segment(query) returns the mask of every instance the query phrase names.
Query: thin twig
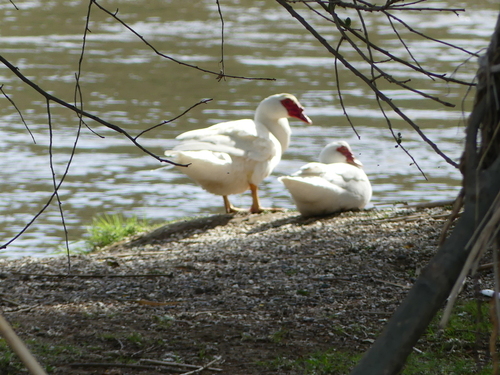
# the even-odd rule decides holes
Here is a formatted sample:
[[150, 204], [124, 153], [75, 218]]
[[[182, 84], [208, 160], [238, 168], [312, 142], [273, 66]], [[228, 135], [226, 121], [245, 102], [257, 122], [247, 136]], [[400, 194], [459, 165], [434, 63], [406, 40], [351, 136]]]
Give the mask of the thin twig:
[[[465, 12], [465, 8], [434, 8], [430, 7], [420, 8], [405, 8], [405, 6], [410, 6], [422, 2], [427, 0], [418, 0], [410, 3], [402, 4], [398, 4], [396, 7], [391, 4], [382, 6], [375, 5], [365, 1], [360, 0], [356, 1], [364, 5], [357, 5], [356, 2], [346, 2], [335, 0], [335, 5], [344, 8], [354, 9], [367, 12], [375, 12], [387, 10], [421, 11], [438, 11], [458, 13], [459, 12]], [[288, 3], [301, 3], [305, 4], [314, 2], [328, 5], [330, 2], [330, 0], [321, 1], [313, 0], [284, 0]]]
[[[81, 90], [80, 81], [84, 56], [85, 53], [87, 36], [90, 31], [89, 26], [90, 22], [90, 18], [92, 6], [92, 1], [89, 1], [89, 4], [86, 17], [86, 21], [83, 34], [82, 41], [82, 46], [80, 56], [78, 62], [78, 69], [75, 73], [75, 83], [74, 102], [74, 106], [79, 108], [83, 111], [84, 103]], [[96, 133], [83, 119], [82, 114], [76, 113], [80, 121], [80, 125], [83, 124], [95, 135], [101, 138], [105, 137]]]
[[[408, 67], [415, 71], [426, 75], [432, 78], [435, 78], [449, 82], [455, 83], [468, 86], [474, 86], [474, 84], [446, 76], [446, 74], [438, 73], [434, 73], [426, 70], [422, 68], [392, 54], [388, 51], [375, 44], [368, 40], [361, 34], [355, 29], [345, 24], [342, 24], [342, 28], [343, 27], [358, 39], [364, 43], [368, 45], [373, 49], [388, 57], [389, 61], [393, 61], [399, 63]], [[461, 50], [469, 55], [477, 57], [479, 54], [472, 52], [468, 51], [462, 48], [448, 43], [447, 45], [451, 47], [456, 49]], [[326, 17], [308, 5], [306, 6], [315, 13], [329, 22], [335, 23], [335, 21]], [[424, 38], [425, 36], [423, 33], [422, 35]]]
[[102, 6], [95, 0], [91, 0], [95, 5], [108, 15], [112, 17], [140, 39], [145, 44], [154, 51], [154, 53], [164, 58], [181, 65], [184, 66], [201, 71], [202, 72], [214, 75], [219, 79], [219, 77], [234, 78], [248, 80], [258, 80], [275, 81], [275, 78], [257, 77], [248, 77], [232, 75], [222, 74], [221, 76], [221, 72], [217, 72], [198, 67], [198, 66], [190, 64], [180, 61], [162, 53], [159, 51], [141, 35], [121, 19], [114, 13], [111, 12]]
[[[78, 62], [78, 69], [75, 75], [74, 105], [74, 107], [83, 110], [84, 104], [80, 83], [80, 76], [81, 78], [83, 60], [86, 46], [87, 34], [89, 31], [90, 16], [92, 7], [92, 2], [89, 2], [83, 36], [81, 52]], [[75, 154], [82, 127], [82, 123], [95, 134], [91, 128], [84, 122], [81, 113], [76, 113], [79, 120], [78, 124], [78, 128], [74, 143], [71, 151], [70, 158], [67, 164], [66, 171], [64, 172], [63, 179], [66, 177]], [[64, 220], [64, 216], [61, 203], [58, 194], [56, 194], [59, 204], [62, 221], [64, 229], [67, 260], [69, 274], [71, 271], [71, 260], [68, 233]], [[49, 101], [47, 100], [48, 105], [49, 107]]]
[[1, 245], [0, 244], [0, 249], [6, 249], [9, 245], [20, 237], [43, 213], [50, 205], [56, 194], [56, 192], [53, 192], [47, 201], [38, 212], [38, 213], [33, 216], [31, 220], [27, 223], [23, 229], [19, 231], [16, 235], [7, 242]]
[[[52, 156], [52, 129], [49, 106], [48, 108], [49, 124], [49, 150], [50, 164], [53, 177], [54, 189], [51, 195], [47, 201], [42, 207], [23, 228], [12, 238], [7, 242], [2, 245], [0, 245], [0, 249], [5, 249], [9, 245], [20, 237], [26, 230], [30, 228], [33, 223], [41, 216], [50, 205], [55, 196], [58, 200], [60, 206], [61, 202], [59, 198], [58, 192], [61, 186], [67, 175], [72, 161], [75, 153], [77, 143], [79, 138], [80, 132], [81, 127], [78, 128], [77, 136], [73, 145], [72, 152], [65, 169], [59, 182], [56, 184], [55, 177], [55, 171], [53, 167]], [[49, 101], [47, 98], [47, 104]]]
[[438, 242], [438, 248], [444, 243], [447, 234], [455, 219], [460, 216], [460, 211], [463, 206], [465, 194], [464, 190], [462, 188], [454, 202], [452, 202], [453, 205], [451, 214], [449, 216], [444, 226], [442, 227], [440, 236]]
[[[358, 138], [360, 140], [360, 136], [355, 128], [355, 127], [346, 109], [343, 99], [343, 97], [340, 84], [340, 79], [338, 65], [338, 60], [335, 56], [334, 61], [334, 67], [336, 80], [336, 84], [337, 90], [339, 97], [339, 101], [344, 114], [352, 129]], [[337, 46], [338, 51], [343, 40], [343, 38], [342, 37]]]
[[18, 68], [13, 65], [6, 59], [0, 55], [0, 61], [5, 65], [17, 76], [24, 82], [40, 94], [47, 99], [57, 103], [62, 106], [67, 108], [78, 114], [91, 119], [121, 134], [131, 141], [133, 144], [145, 153], [151, 156], [161, 162], [167, 163], [178, 166], [187, 166], [183, 164], [179, 164], [158, 156], [140, 144], [125, 130], [119, 126], [106, 121], [92, 114], [78, 108], [73, 105], [68, 103], [61, 99], [50, 94], [41, 88], [21, 73]]
[[4, 301], [11, 304], [15, 306], [20, 306], [22, 305], [16, 302], [11, 300], [4, 297], [5, 294], [4, 293], [0, 293], [0, 300]]
[[[200, 366], [182, 363], [171, 362], [167, 361], [163, 361], [147, 359], [140, 359], [140, 362], [144, 362], [147, 363], [160, 365], [165, 366], [180, 367], [198, 369], [202, 366]], [[212, 371], [220, 372], [224, 370], [217, 368], [208, 367], [205, 369]]]
[[184, 373], [181, 375], [190, 375], [201, 372], [202, 371], [209, 368], [211, 365], [219, 361], [220, 361], [221, 357], [219, 356], [216, 357], [216, 358], [205, 365], [196, 369], [195, 370]]
[[32, 273], [14, 272], [11, 274], [22, 276], [40, 277], [57, 278], [145, 278], [168, 277], [172, 277], [172, 274], [110, 274], [106, 275], [100, 274], [92, 275], [94, 274], [40, 274]]
[[[346, 39], [356, 51], [360, 57], [362, 57], [370, 66], [371, 70], [372, 80], [367, 81], [371, 83], [371, 87], [374, 92], [376, 96], [376, 100], [380, 110], [385, 119], [389, 129], [393, 137], [397, 144], [410, 158], [425, 179], [427, 180], [427, 177], [414, 158], [405, 147], [401, 144], [400, 139], [395, 133], [393, 129], [392, 124], [385, 111], [385, 110], [379, 100], [384, 98], [379, 94], [382, 94], [378, 88], [375, 81], [374, 70], [376, 70], [383, 75], [386, 76], [386, 75], [383, 71], [373, 64], [373, 58], [371, 54], [371, 50], [370, 45], [368, 38], [368, 32], [364, 26], [365, 38], [366, 38], [368, 51], [370, 55], [369, 59], [346, 34], [343, 27], [340, 26], [341, 24], [340, 20], [335, 12], [332, 12], [332, 16], [334, 17], [335, 24], [337, 28], [342, 35], [342, 37]], [[386, 100], [383, 101], [387, 102]]]
[[457, 168], [458, 168], [458, 164], [452, 160], [439, 149], [437, 145], [428, 138], [422, 131], [418, 125], [417, 125], [394, 104], [391, 99], [377, 89], [375, 85], [365, 76], [352, 65], [327, 42], [311, 25], [288, 4], [286, 0], [275, 0], [281, 5], [295, 18], [332, 54], [340, 60], [344, 66], [368, 85], [372, 90], [378, 96], [397, 114], [415, 130], [423, 140], [431, 146], [435, 152], [439, 155], [449, 164]]
[[14, 0], [10, 0], [10, 2], [14, 7], [16, 10], [20, 10], [19, 9], [15, 4], [13, 1]]
[[[62, 203], [59, 194], [59, 188], [67, 175], [75, 150], [76, 146], [72, 149], [72, 154], [67, 164], [65, 173], [63, 175], [59, 184], [57, 182], [57, 177], [54, 166], [53, 153], [53, 130], [51, 114], [50, 105], [50, 101], [46, 99], [46, 108], [48, 120], [49, 134], [49, 164], [51, 172], [54, 192], [57, 201], [62, 224], [65, 237], [68, 258], [69, 263], [69, 247], [68, 233], [66, 224], [64, 216], [64, 212], [62, 208]], [[67, 266], [70, 267], [70, 262]]]
[[400, 284], [388, 281], [377, 279], [373, 279], [373, 281], [380, 283], [386, 284], [389, 285], [394, 286], [405, 289], [411, 289], [411, 286], [405, 285]]
[[448, 46], [466, 53], [472, 56], [479, 57], [478, 53], [471, 52], [463, 48], [447, 42], [434, 38], [428, 36], [414, 29], [402, 20], [399, 18], [390, 13], [383, 11], [383, 13], [387, 15], [387, 17], [393, 18], [404, 26], [411, 32], [416, 34], [426, 39]]
[[218, 11], [221, 22], [221, 58], [220, 62], [221, 68], [219, 77], [217, 78], [219, 82], [221, 79], [225, 79], [224, 55], [224, 20], [221, 9], [219, 0], [216, 0]]
[[159, 366], [138, 365], [134, 364], [114, 363], [71, 363], [63, 366], [72, 367], [94, 367], [107, 368], [111, 367], [126, 368], [138, 369], [151, 370], [157, 370]]
[[3, 85], [0, 85], [0, 90], [6, 99], [11, 103], [18, 113], [22, 121], [29, 133], [32, 139], [34, 144], [36, 144], [36, 141], [32, 133], [24, 119], [24, 118], [21, 112], [13, 100], [5, 93], [3, 89]]
[[194, 108], [201, 104], [205, 104], [213, 100], [211, 99], [204, 99], [196, 103], [187, 109], [179, 115], [169, 120], [164, 121], [145, 130], [141, 132], [136, 136], [135, 135], [134, 140], [136, 140], [144, 134], [154, 129], [164, 125], [172, 122], [183, 116], [193, 109]]
[[[387, 16], [387, 18], [390, 24], [392, 29], [402, 45], [403, 45], [405, 49], [408, 53], [410, 57], [415, 63], [419, 68], [423, 70], [422, 66], [420, 64], [413, 55], [410, 49], [407, 45], [405, 41], [403, 39], [393, 23], [391, 17]], [[432, 75], [431, 77], [430, 75], [431, 79], [433, 79]]]
[[[372, 72], [372, 83], [376, 88], [375, 77], [372, 70], [377, 70], [383, 78], [389, 82], [400, 86], [407, 90], [414, 92], [424, 97], [440, 103], [448, 107], [455, 107], [454, 104], [444, 101], [439, 98], [419, 90], [413, 88], [405, 84], [405, 82], [397, 80], [376, 65], [372, 55], [371, 50], [375, 45], [369, 41], [368, 34], [365, 25], [364, 28], [365, 37], [360, 38], [366, 45], [370, 55], [368, 58], [347, 35], [344, 30], [344, 26], [339, 26], [340, 20], [336, 14], [332, 14], [334, 17], [335, 24], [342, 35], [351, 45], [361, 58], [369, 65]], [[401, 59], [397, 59], [397, 61], [407, 66], [412, 67], [417, 71], [426, 75], [433, 79], [436, 74], [433, 74], [421, 68], [417, 62], [417, 67]], [[345, 26], [346, 29], [359, 36], [351, 27]], [[394, 55], [387, 53], [387, 56], [393, 59]], [[445, 75], [439, 75], [439, 78], [443, 79]], [[363, 18], [360, 13], [360, 18], [364, 24]], [[378, 51], [380, 48], [373, 48]], [[406, 46], [401, 39], [402, 43]], [[408, 52], [411, 54], [408, 48]], [[460, 83], [464, 85], [464, 82]]]

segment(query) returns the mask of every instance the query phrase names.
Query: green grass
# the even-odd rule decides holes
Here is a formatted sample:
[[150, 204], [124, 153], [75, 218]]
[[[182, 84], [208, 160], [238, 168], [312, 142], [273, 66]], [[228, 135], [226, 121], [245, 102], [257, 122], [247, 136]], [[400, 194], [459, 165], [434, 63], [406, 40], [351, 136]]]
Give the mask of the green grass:
[[[487, 360], [488, 343], [492, 327], [489, 317], [489, 304], [483, 302], [479, 304], [475, 301], [466, 301], [456, 305], [448, 326], [444, 330], [439, 330], [440, 313], [429, 326], [427, 331], [416, 345], [416, 350], [409, 357], [401, 375], [467, 375], [472, 374], [483, 375], [492, 374], [492, 367], [491, 360]], [[277, 372], [294, 372], [306, 375], [319, 375], [334, 374], [339, 375], [348, 374], [360, 359], [363, 353], [354, 353], [340, 348], [336, 348], [321, 352], [315, 352], [301, 358], [295, 359], [279, 357], [270, 362], [260, 363], [262, 366]], [[478, 367], [474, 354], [477, 350], [482, 362]]]
[[[109, 215], [105, 214], [93, 218], [91, 225], [87, 227], [87, 233], [84, 240], [74, 241], [69, 243], [69, 254], [86, 254], [120, 241], [128, 237], [144, 232], [153, 230], [161, 226], [172, 224], [181, 221], [188, 221], [203, 217], [184, 217], [165, 222], [161, 224], [153, 224], [144, 219], [140, 219], [136, 217], [125, 218], [121, 215]], [[52, 255], [66, 255], [68, 251], [66, 244], [58, 246], [59, 247], [53, 251]]]
[[[80, 354], [79, 349], [68, 345], [52, 345], [41, 342], [35, 339], [30, 339], [25, 341], [26, 346], [35, 357], [39, 363], [45, 370], [49, 374], [55, 370], [55, 367], [51, 365], [44, 365], [44, 359], [50, 359], [58, 356], [63, 353], [66, 355], [75, 355]], [[27, 374], [25, 366], [20, 359], [11, 349], [3, 338], [0, 338], [0, 375], [10, 375]]]
[[125, 218], [121, 215], [103, 215], [97, 217], [92, 220], [92, 224], [87, 228], [88, 236], [86, 243], [90, 250], [96, 250], [122, 240], [128, 237], [151, 229], [153, 227], [145, 220], [138, 219], [137, 217]]
[[135, 332], [128, 335], [127, 340], [132, 343], [136, 344], [140, 346], [144, 343], [144, 339], [142, 335], [139, 333]]
[[289, 332], [288, 330], [281, 328], [283, 329], [281, 329], [270, 334], [268, 337], [270, 340], [272, 342], [276, 344], [281, 343], [284, 341]]
[[413, 353], [409, 358], [406, 366], [402, 374], [405, 375], [426, 375], [430, 374], [435, 375], [466, 375], [470, 374], [481, 375], [492, 375], [492, 367], [488, 365], [481, 369], [478, 369], [471, 355], [462, 357], [459, 353], [445, 355], [430, 351], [432, 352], [420, 353]]
[[273, 361], [266, 363], [259, 363], [263, 366], [271, 369], [275, 371], [284, 372], [292, 371], [307, 375], [324, 375], [331, 374], [340, 375], [349, 373], [361, 356], [361, 354], [350, 354], [342, 351], [332, 350], [327, 350], [329, 351], [313, 353], [306, 357], [294, 360], [283, 357], [278, 357]]
[[19, 359], [11, 350], [4, 339], [0, 338], [0, 374], [7, 374], [5, 375], [15, 374], [19, 373], [24, 366], [22, 364]]

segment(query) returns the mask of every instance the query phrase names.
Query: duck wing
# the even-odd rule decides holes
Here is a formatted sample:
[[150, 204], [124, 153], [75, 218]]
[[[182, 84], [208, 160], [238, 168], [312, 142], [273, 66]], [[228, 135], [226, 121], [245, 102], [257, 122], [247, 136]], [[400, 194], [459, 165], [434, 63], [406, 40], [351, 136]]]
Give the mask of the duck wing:
[[240, 120], [216, 124], [207, 128], [190, 131], [179, 135], [176, 139], [181, 140], [180, 144], [174, 147], [174, 151], [199, 151], [204, 150], [209, 151], [226, 153], [232, 156], [243, 157], [258, 161], [266, 161], [272, 159], [279, 152], [281, 155], [280, 144], [270, 132], [267, 137], [257, 135], [255, 124], [252, 120]]

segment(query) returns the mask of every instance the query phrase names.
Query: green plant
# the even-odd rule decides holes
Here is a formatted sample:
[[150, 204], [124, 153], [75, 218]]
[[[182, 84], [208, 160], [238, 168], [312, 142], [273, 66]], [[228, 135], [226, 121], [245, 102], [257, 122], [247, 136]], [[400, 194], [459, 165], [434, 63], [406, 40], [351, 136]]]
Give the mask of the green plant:
[[139, 333], [135, 332], [131, 334], [127, 337], [127, 340], [132, 343], [139, 344], [143, 344], [144, 338], [143, 340], [143, 336]]
[[264, 363], [259, 363], [262, 365], [276, 371], [289, 371], [293, 370], [298, 371], [302, 374], [307, 375], [317, 375], [336, 374], [340, 375], [349, 373], [350, 369], [352, 369], [357, 361], [362, 356], [359, 354], [350, 354], [342, 351], [330, 350], [313, 353], [305, 357], [294, 360], [283, 357], [279, 357], [270, 362]]
[[[441, 314], [437, 315], [429, 327], [415, 351], [410, 355], [401, 375], [467, 375], [471, 374], [488, 375], [492, 373], [492, 365], [483, 354], [480, 364], [472, 353], [476, 350], [483, 353], [488, 351], [489, 338], [493, 327], [489, 319], [489, 307], [487, 303], [472, 300], [462, 302], [457, 304], [447, 327], [440, 329], [439, 324]], [[348, 374], [363, 354], [344, 350], [329, 349], [321, 352], [315, 352], [296, 359], [280, 357], [268, 362], [259, 362], [262, 366], [275, 371], [284, 371], [297, 372], [305, 375]], [[363, 326], [353, 324], [348, 326], [348, 333], [359, 333], [367, 331]], [[273, 342], [280, 342], [285, 332], [279, 331], [274, 333], [270, 337]], [[345, 331], [345, 327], [330, 327], [337, 335]]]
[[279, 330], [274, 332], [269, 335], [269, 339], [274, 343], [281, 343], [289, 332], [288, 330], [282, 328], [282, 329]]
[[472, 357], [468, 356], [464, 353], [457, 353], [449, 354], [437, 351], [430, 351], [423, 353], [413, 353], [409, 358], [402, 374], [405, 375], [425, 375], [429, 374], [436, 375], [446, 375], [450, 374], [457, 375], [466, 375], [470, 374], [483, 375], [488, 375], [492, 374], [492, 369], [489, 365], [480, 370], [478, 368]]
[[[489, 314], [489, 306], [487, 303], [471, 300], [457, 303], [453, 313], [446, 327], [441, 329], [439, 325], [442, 313], [438, 314], [429, 326], [424, 338], [432, 347], [445, 351], [451, 348], [466, 350], [475, 348], [487, 350], [489, 337], [493, 327], [490, 321]], [[481, 344], [481, 348], [476, 347]], [[476, 340], [479, 335], [479, 341]]]
[[19, 372], [22, 366], [4, 339], [0, 339], [0, 374], [15, 374]]
[[343, 352], [332, 350], [315, 353], [305, 359], [301, 359], [301, 366], [303, 369], [305, 374], [315, 375], [332, 374], [347, 374], [354, 366], [357, 361], [361, 356], [356, 354], [350, 354]]
[[285, 357], [279, 357], [275, 359], [270, 361], [265, 362], [263, 361], [258, 361], [257, 364], [261, 366], [276, 372], [279, 371], [290, 371], [296, 368], [297, 366], [297, 361], [291, 360]]
[[205, 347], [201, 347], [199, 350], [198, 355], [199, 359], [205, 359], [207, 356], [207, 348]]
[[95, 217], [92, 221], [92, 225], [86, 229], [89, 236], [86, 240], [88, 247], [92, 250], [98, 249], [121, 240], [125, 238], [147, 230], [151, 228], [151, 225], [145, 220], [136, 218], [138, 217], [125, 218], [121, 215], [105, 215]]

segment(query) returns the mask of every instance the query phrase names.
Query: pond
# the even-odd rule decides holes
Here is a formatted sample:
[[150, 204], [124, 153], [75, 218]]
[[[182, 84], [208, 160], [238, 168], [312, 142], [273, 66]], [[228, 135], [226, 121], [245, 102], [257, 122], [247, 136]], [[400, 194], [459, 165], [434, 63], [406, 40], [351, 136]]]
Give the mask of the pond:
[[[396, 134], [401, 132], [402, 142], [417, 164], [396, 143], [373, 94], [363, 82], [341, 67], [339, 78], [343, 101], [358, 136], [345, 117], [337, 90], [334, 57], [277, 2], [257, 0], [220, 2], [220, 11], [224, 20], [224, 43], [221, 49], [222, 28], [218, 4], [213, 0], [186, 2], [157, 0], [96, 2], [121, 19], [160, 53], [184, 63], [218, 73], [223, 63], [226, 74], [251, 78], [274, 78], [270, 80], [228, 78], [218, 81], [216, 75], [197, 70], [158, 55], [133, 32], [95, 5], [91, 7], [80, 79], [84, 110], [122, 128], [133, 136], [161, 122], [171, 120], [205, 98], [211, 101], [197, 106], [183, 116], [140, 136], [139, 143], [158, 156], [175, 145], [176, 134], [224, 121], [251, 117], [262, 98], [285, 91], [297, 96], [314, 124], [307, 125], [291, 119], [292, 142], [275, 171], [259, 187], [263, 205], [294, 209], [291, 198], [276, 177], [293, 172], [306, 162], [316, 161], [321, 148], [332, 140], [347, 139], [372, 182], [374, 193], [370, 206], [389, 207], [400, 201], [421, 202], [455, 198], [462, 180], [459, 171], [434, 152], [409, 125], [392, 112], [386, 113]], [[78, 248], [93, 217], [104, 214], [121, 214], [126, 217], [135, 216], [158, 222], [223, 212], [222, 198], [207, 193], [178, 171], [167, 168], [132, 144], [125, 136], [87, 118], [79, 133], [79, 118], [72, 112], [52, 102], [49, 123], [46, 99], [14, 75], [5, 65], [0, 65], [2, 93], [0, 97], [0, 152], [3, 166], [0, 170], [0, 241], [3, 245], [17, 234], [49, 200], [54, 188], [53, 174], [58, 184], [71, 158], [71, 164], [59, 191], [60, 205], [55, 198], [24, 234], [0, 253], [3, 257], [48, 256], [61, 249], [64, 239], [60, 206], [72, 247]], [[75, 104], [75, 77], [79, 69], [89, 2], [72, 1], [31, 1], [4, 2], [0, 7], [2, 55], [43, 90], [69, 103]], [[474, 93], [465, 99], [468, 88], [423, 76], [394, 63], [389, 74], [409, 85], [455, 105], [449, 108], [400, 87], [381, 83], [379, 87], [452, 161], [459, 161], [464, 137], [464, 125]], [[484, 0], [473, 3], [430, 2], [425, 6], [465, 8], [467, 12], [411, 12], [399, 15], [404, 22], [430, 36], [476, 53], [487, 47], [498, 13], [497, 2]], [[473, 81], [478, 58], [445, 44], [440, 44], [398, 26], [398, 30], [421, 67], [466, 82]], [[404, 58], [410, 57], [383, 15], [373, 14], [365, 19], [372, 41]], [[296, 7], [333, 46], [337, 46], [340, 36], [332, 24], [301, 6]], [[345, 41], [340, 49], [344, 56], [364, 73], [370, 72]], [[250, 207], [250, 193], [232, 197], [233, 205]], [[344, 12], [354, 27], [360, 27], [354, 12]]]

